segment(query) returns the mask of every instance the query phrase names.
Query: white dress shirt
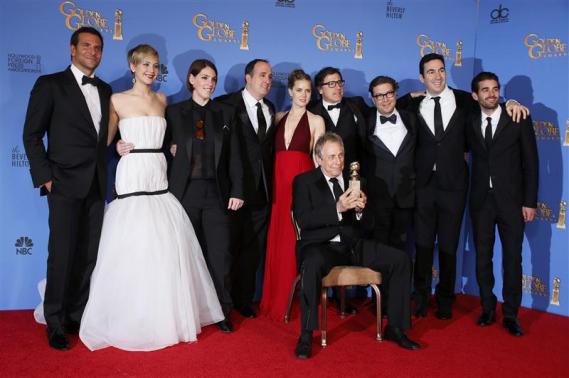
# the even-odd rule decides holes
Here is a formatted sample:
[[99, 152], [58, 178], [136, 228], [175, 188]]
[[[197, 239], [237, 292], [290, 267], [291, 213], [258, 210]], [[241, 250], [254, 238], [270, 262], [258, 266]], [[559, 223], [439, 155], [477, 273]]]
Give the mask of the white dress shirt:
[[325, 109], [328, 113], [334, 125], [336, 126], [340, 115], [340, 110], [339, 108], [335, 108], [331, 110], [328, 110], [328, 106], [331, 105], [335, 105], [337, 104], [330, 103], [324, 100], [322, 100], [323, 105]]
[[[100, 129], [100, 124], [102, 116], [100, 100], [98, 89], [95, 85], [89, 84], [82, 85], [82, 79], [85, 74], [72, 64], [71, 64], [70, 68], [83, 94], [87, 104], [95, 128], [98, 136]], [[93, 75], [90, 77], [94, 77], [94, 73]]]
[[255, 133], [258, 133], [257, 107], [256, 104], [260, 101], [263, 114], [264, 115], [267, 127], [267, 133], [272, 124], [272, 118], [269, 109], [268, 105], [264, 103], [263, 99], [258, 101], [250, 94], [246, 88], [242, 92], [243, 99], [246, 106], [247, 113], [255, 131]]
[[[491, 119], [491, 124], [492, 136], [494, 137], [497, 127], [501, 114], [502, 111], [501, 106], [497, 106], [497, 107], [491, 115], [488, 115], [482, 112], [481, 115], [481, 130], [483, 139], [485, 138], [485, 134], [487, 126], [487, 118], [490, 117]], [[489, 187], [493, 189], [492, 181], [491, 177], [489, 177]]]
[[380, 120], [381, 115], [378, 110], [376, 113], [376, 125], [373, 133], [382, 141], [394, 156], [396, 156], [402, 142], [407, 134], [407, 129], [403, 123], [400, 115], [396, 109], [388, 117], [395, 113], [396, 117], [396, 123], [394, 124], [388, 121], [382, 124]]

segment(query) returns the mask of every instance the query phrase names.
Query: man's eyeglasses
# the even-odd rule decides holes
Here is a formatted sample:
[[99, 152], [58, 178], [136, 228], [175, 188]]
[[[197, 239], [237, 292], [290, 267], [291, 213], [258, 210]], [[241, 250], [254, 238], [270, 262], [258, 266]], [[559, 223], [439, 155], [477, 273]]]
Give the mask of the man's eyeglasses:
[[327, 86], [330, 88], [335, 88], [336, 86], [343, 87], [345, 82], [345, 80], [339, 80], [335, 81], [330, 81], [323, 83], [322, 82], [322, 86]]
[[382, 100], [387, 98], [388, 99], [392, 99], [395, 95], [395, 91], [388, 91], [390, 92], [382, 93], [372, 94], [372, 97], [375, 99]]
[[204, 121], [200, 119], [200, 120], [197, 121], [195, 125], [195, 138], [199, 140], [204, 140], [205, 138]]

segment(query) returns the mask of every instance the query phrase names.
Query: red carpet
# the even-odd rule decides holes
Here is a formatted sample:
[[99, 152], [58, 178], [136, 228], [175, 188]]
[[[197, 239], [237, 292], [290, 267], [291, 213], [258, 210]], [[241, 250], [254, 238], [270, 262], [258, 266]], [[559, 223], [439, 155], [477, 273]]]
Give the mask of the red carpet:
[[75, 336], [72, 340], [72, 349], [66, 353], [48, 348], [44, 327], [35, 323], [31, 311], [0, 311], [0, 376], [74, 376], [179, 376], [268, 377], [272, 376], [325, 377], [504, 377], [569, 377], [569, 318], [526, 309], [520, 311], [520, 321], [527, 335], [517, 338], [509, 335], [501, 326], [501, 321], [485, 329], [474, 325], [479, 314], [478, 298], [459, 295], [452, 321], [439, 321], [430, 312], [427, 318], [415, 321], [409, 336], [422, 344], [423, 350], [407, 351], [386, 340], [381, 343], [374, 341], [374, 323], [371, 308], [360, 306], [358, 314], [341, 319], [330, 310], [329, 319], [328, 348], [321, 349], [315, 338], [312, 358], [305, 361], [296, 360], [293, 353], [299, 331], [298, 312], [294, 313], [291, 324], [277, 323], [264, 318], [246, 319], [235, 315], [236, 333], [223, 335], [214, 325], [204, 329], [197, 343], [181, 344], [156, 352], [126, 352], [111, 348], [95, 352], [88, 351]]

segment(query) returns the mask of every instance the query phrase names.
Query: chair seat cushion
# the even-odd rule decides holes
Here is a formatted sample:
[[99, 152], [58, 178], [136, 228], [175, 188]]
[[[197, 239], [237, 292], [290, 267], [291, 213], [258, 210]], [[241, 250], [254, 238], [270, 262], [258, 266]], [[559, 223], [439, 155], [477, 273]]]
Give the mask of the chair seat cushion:
[[352, 266], [335, 266], [322, 280], [322, 287], [349, 286], [366, 286], [370, 284], [374, 284], [378, 285], [381, 284], [381, 273], [364, 267]]

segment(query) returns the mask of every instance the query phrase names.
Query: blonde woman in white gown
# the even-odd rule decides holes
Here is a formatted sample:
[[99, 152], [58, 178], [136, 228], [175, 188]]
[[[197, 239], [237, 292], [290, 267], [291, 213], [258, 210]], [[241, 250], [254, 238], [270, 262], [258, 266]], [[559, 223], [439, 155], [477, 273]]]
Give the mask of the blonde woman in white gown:
[[108, 205], [105, 213], [96, 267], [92, 275], [89, 299], [81, 323], [79, 337], [91, 351], [111, 346], [130, 351], [147, 351], [159, 349], [181, 342], [195, 341], [201, 327], [221, 321], [224, 317], [208, 270], [192, 225], [184, 209], [175, 197], [167, 191], [166, 161], [161, 149], [166, 128], [165, 114], [166, 95], [151, 91], [151, 86], [159, 71], [158, 53], [150, 45], [140, 45], [129, 51], [128, 58], [134, 79], [133, 89], [113, 95], [111, 99], [111, 120], [109, 124], [109, 144], [119, 128], [122, 140], [132, 149], [119, 160], [116, 175], [116, 191], [119, 197]]

